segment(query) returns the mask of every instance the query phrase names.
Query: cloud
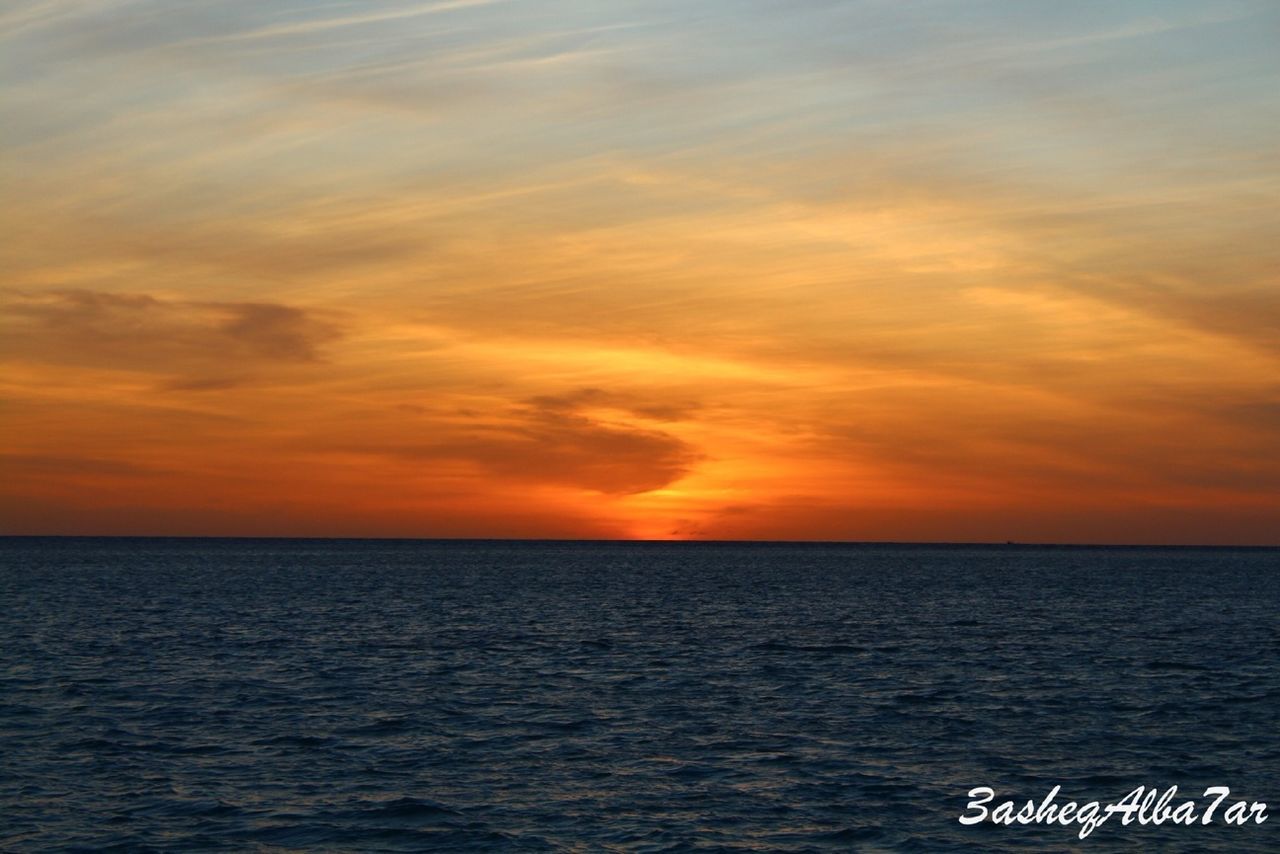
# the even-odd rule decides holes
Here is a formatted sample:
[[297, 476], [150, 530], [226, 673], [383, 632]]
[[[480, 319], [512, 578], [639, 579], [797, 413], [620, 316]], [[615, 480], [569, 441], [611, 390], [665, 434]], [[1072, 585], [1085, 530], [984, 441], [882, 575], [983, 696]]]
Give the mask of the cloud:
[[57, 477], [86, 475], [93, 476], [136, 476], [153, 474], [154, 469], [126, 461], [77, 456], [57, 456], [33, 454], [0, 454], [0, 467], [12, 475], [47, 476]]
[[236, 384], [254, 371], [274, 366], [322, 362], [322, 348], [342, 335], [338, 325], [312, 311], [275, 302], [202, 302], [163, 299], [147, 294], [101, 292], [80, 290], [37, 293], [12, 291], [0, 295], [5, 315], [6, 349], [12, 357], [27, 361], [88, 366], [169, 375], [168, 387], [176, 389], [212, 389]]
[[581, 389], [568, 395], [539, 397], [517, 409], [512, 423], [486, 426], [473, 433], [437, 443], [398, 449], [396, 454], [417, 459], [447, 459], [467, 461], [500, 479], [576, 487], [612, 495], [636, 494], [660, 489], [684, 477], [703, 456], [690, 444], [667, 432], [640, 427], [625, 422], [605, 421], [579, 413], [580, 408], [613, 400], [625, 401], [625, 408], [634, 414], [647, 410], [665, 415], [672, 414], [661, 403], [649, 407], [622, 394], [613, 394], [596, 389]]
[[210, 37], [206, 41], [223, 41], [269, 39], [296, 36], [308, 36], [315, 33], [420, 17], [476, 7], [492, 5], [496, 0], [453, 0], [449, 2], [413, 5], [406, 7], [333, 18], [318, 18], [291, 23], [274, 25], [255, 30], [236, 32], [229, 35]]
[[557, 413], [571, 413], [581, 408], [590, 407], [620, 410], [642, 418], [663, 421], [678, 421], [688, 419], [699, 407], [698, 403], [690, 401], [652, 401], [640, 396], [592, 387], [585, 387], [560, 395], [542, 395], [531, 398], [528, 403], [539, 410]]
[[262, 303], [217, 304], [216, 308], [227, 312], [228, 318], [219, 325], [219, 331], [235, 341], [246, 346], [251, 352], [264, 357], [291, 361], [317, 361], [317, 345], [332, 332], [299, 309], [278, 304]]

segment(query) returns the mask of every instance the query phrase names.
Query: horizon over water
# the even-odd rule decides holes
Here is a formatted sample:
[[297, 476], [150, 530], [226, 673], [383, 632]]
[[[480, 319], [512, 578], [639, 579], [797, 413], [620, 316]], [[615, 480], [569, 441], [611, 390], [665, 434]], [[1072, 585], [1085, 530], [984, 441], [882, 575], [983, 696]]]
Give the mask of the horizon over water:
[[960, 825], [972, 787], [990, 786], [1002, 800], [1039, 801], [1056, 785], [1064, 801], [1115, 803], [1136, 786], [1179, 787], [1179, 802], [1224, 785], [1239, 799], [1280, 805], [1280, 551], [1277, 547], [652, 540], [506, 540], [5, 536], [0, 553], [0, 850], [453, 851], [1022, 851], [1067, 849], [1261, 852], [1280, 849], [1280, 818], [1248, 826], [1122, 826], [1117, 817], [1079, 841], [1077, 825]]
[[1222, 543], [1200, 542], [1179, 543], [1004, 540], [914, 540], [723, 539], [672, 537], [668, 538], [575, 538], [553, 537], [442, 537], [408, 536], [355, 536], [199, 534], [0, 534], [0, 541], [126, 541], [252, 541], [273, 542], [283, 541], [432, 543], [591, 544], [683, 545], [808, 546], [963, 548], [999, 547], [1085, 549], [1207, 549], [1280, 550], [1280, 543]]

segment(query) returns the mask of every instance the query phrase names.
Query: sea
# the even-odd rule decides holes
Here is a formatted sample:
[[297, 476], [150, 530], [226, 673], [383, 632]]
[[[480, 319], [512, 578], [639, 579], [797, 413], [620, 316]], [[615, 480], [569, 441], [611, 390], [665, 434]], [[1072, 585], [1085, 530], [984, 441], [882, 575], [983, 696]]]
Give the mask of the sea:
[[[1270, 549], [828, 544], [260, 539], [0, 538], [0, 851], [468, 852], [899, 851], [1280, 851], [1280, 551]], [[993, 791], [989, 804], [1036, 802], [1117, 804], [1139, 786], [1195, 802], [1195, 824], [1129, 821], [1116, 812], [1081, 840], [1079, 823], [962, 823], [975, 787]], [[1235, 802], [1269, 803], [1269, 820], [1238, 825], [1222, 819]], [[1201, 821], [1209, 787], [1230, 787], [1212, 822]]]

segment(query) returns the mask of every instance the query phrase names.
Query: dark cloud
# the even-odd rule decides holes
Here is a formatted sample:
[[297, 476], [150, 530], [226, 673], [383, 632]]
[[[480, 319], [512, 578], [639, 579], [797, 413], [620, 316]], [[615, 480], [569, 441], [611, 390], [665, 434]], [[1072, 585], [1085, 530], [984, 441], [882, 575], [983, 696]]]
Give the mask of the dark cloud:
[[235, 377], [202, 377], [180, 378], [162, 383], [160, 389], [166, 391], [216, 391], [230, 389], [243, 385], [248, 381], [247, 377], [237, 376]]
[[0, 468], [12, 475], [50, 476], [85, 475], [137, 476], [153, 474], [156, 470], [126, 461], [97, 458], [30, 454], [0, 454]]
[[[576, 409], [588, 405], [605, 405], [602, 401], [629, 398], [593, 389], [583, 389], [564, 396], [534, 398], [516, 411], [514, 423], [482, 428], [471, 434], [429, 445], [398, 449], [400, 455], [423, 459], [452, 459], [469, 461], [498, 478], [573, 486], [608, 494], [633, 494], [659, 489], [685, 476], [702, 455], [688, 443], [666, 432], [642, 428], [626, 423], [606, 422], [580, 414]], [[646, 407], [633, 400], [624, 408], [633, 413]]]
[[1269, 396], [1260, 396], [1256, 400], [1228, 402], [1216, 414], [1226, 420], [1237, 423], [1280, 436], [1280, 395], [1273, 391]]
[[1153, 310], [1179, 321], [1215, 334], [1238, 339], [1274, 354], [1280, 354], [1280, 287], [1274, 284], [1228, 292], [1200, 292], [1193, 295], [1181, 295], [1161, 301], [1137, 301]]
[[291, 361], [315, 361], [317, 357], [317, 345], [331, 332], [320, 325], [303, 310], [283, 305], [268, 303], [241, 303], [237, 304], [211, 304], [214, 308], [228, 313], [226, 319], [219, 324], [220, 331], [256, 354], [269, 358]]
[[721, 507], [710, 512], [701, 519], [680, 518], [673, 520], [671, 529], [667, 532], [670, 536], [691, 538], [695, 539], [708, 538], [720, 525], [721, 521], [728, 517], [739, 517], [755, 513], [762, 508], [756, 506], [735, 504]]
[[232, 502], [209, 497], [199, 489], [157, 494], [133, 491], [94, 496], [88, 501], [82, 488], [67, 488], [49, 496], [0, 493], [0, 535], [73, 535], [96, 534], [160, 536], [435, 537], [491, 538], [495, 537], [624, 539], [627, 531], [608, 522], [565, 512], [563, 508], [537, 507], [505, 508], [501, 514], [478, 513], [465, 496], [448, 504], [435, 504], [425, 511], [420, 501], [408, 507], [395, 503], [370, 507], [343, 505], [339, 508], [302, 489], [286, 489], [265, 499]]
[[163, 388], [186, 390], [225, 388], [242, 382], [249, 374], [273, 366], [319, 362], [323, 346], [341, 336], [340, 329], [331, 321], [304, 309], [276, 303], [238, 302], [204, 302], [165, 300], [150, 295], [79, 290], [36, 293], [11, 291], [1, 295], [5, 314], [6, 350], [11, 356], [30, 361], [121, 369], [171, 376]]
[[827, 540], [897, 542], [982, 542], [1138, 544], [1143, 543], [1185, 544], [1226, 543], [1264, 545], [1274, 542], [1270, 533], [1280, 521], [1280, 509], [1275, 506], [1204, 503], [1177, 505], [1127, 500], [1100, 502], [1096, 495], [1070, 500], [1026, 502], [1017, 506], [974, 503], [966, 506], [931, 507], [826, 503], [796, 495], [755, 506], [749, 515], [719, 515], [708, 520], [701, 529], [688, 535], [703, 539], [734, 540]]
[[620, 410], [642, 418], [663, 421], [677, 421], [687, 419], [701, 407], [693, 401], [668, 401], [656, 402], [639, 395], [608, 390], [592, 387], [585, 387], [564, 394], [536, 396], [527, 401], [530, 405], [540, 410], [551, 412], [572, 412], [584, 407], [596, 407]]
[[1013, 491], [1049, 497], [1061, 494], [1101, 494], [1131, 490], [1233, 490], [1242, 495], [1268, 495], [1280, 488], [1280, 434], [1269, 428], [1267, 403], [1219, 397], [1212, 403], [1197, 400], [1135, 397], [1108, 407], [1090, 407], [1051, 414], [1022, 411], [1015, 405], [992, 402], [984, 409], [971, 409], [954, 400], [942, 399], [934, 407], [919, 399], [907, 406], [901, 398], [899, 414], [884, 412], [863, 424], [833, 423], [814, 430], [814, 447], [831, 458], [872, 459], [881, 467], [916, 482], [975, 490]]

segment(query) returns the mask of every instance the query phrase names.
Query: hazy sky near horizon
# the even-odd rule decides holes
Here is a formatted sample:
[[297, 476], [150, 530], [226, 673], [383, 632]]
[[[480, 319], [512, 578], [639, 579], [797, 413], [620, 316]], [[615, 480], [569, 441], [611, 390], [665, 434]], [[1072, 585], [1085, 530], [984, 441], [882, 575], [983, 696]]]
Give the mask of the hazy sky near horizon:
[[1280, 3], [1232, 2], [965, 2], [874, 0], [448, 0], [405, 2], [19, 0], [0, 9], [3, 208], [1, 529], [10, 533], [622, 537], [1280, 543]]

